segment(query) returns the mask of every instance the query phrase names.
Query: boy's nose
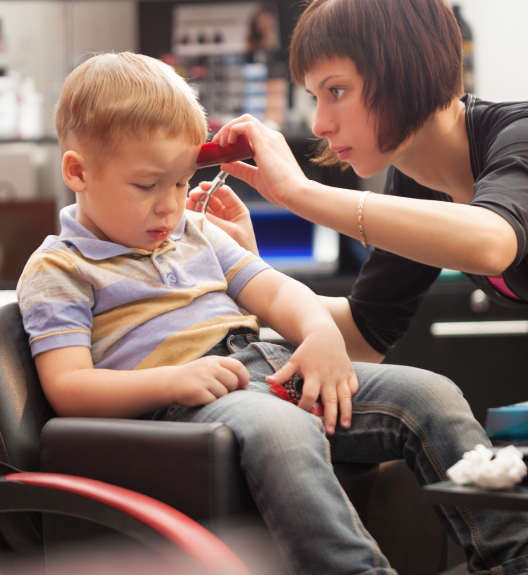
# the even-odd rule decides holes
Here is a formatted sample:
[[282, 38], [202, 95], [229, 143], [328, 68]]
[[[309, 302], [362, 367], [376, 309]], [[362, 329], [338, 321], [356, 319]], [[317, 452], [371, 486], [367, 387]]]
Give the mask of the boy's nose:
[[176, 190], [176, 186], [172, 187], [159, 197], [155, 209], [156, 213], [173, 213], [177, 210], [179, 205]]

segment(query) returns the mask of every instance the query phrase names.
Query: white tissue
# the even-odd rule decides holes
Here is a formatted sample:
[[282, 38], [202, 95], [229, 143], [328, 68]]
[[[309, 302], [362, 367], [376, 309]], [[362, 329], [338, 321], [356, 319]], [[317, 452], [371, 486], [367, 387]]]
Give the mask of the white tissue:
[[457, 485], [472, 484], [487, 489], [501, 489], [513, 486], [521, 481], [527, 475], [527, 467], [523, 460], [523, 454], [512, 445], [499, 449], [493, 459], [493, 452], [480, 443], [472, 450], [465, 453], [460, 461], [447, 470], [447, 475]]

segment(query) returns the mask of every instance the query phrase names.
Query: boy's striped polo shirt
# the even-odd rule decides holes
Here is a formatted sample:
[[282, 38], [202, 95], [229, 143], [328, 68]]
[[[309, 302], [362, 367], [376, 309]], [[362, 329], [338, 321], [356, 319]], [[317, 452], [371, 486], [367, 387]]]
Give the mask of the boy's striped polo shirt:
[[49, 236], [29, 260], [19, 281], [17, 292], [25, 328], [29, 336], [33, 356], [52, 349], [71, 346], [90, 346], [95, 368], [140, 369], [166, 365], [180, 365], [201, 356], [222, 339], [231, 328], [246, 327], [258, 331], [258, 318], [243, 312], [235, 302], [238, 293], [251, 278], [269, 266], [259, 258], [241, 247], [224, 232], [206, 220], [202, 214], [186, 212], [174, 233], [153, 252], [129, 248], [99, 239], [75, 220], [76, 205], [61, 209], [60, 220], [62, 230], [60, 236]]

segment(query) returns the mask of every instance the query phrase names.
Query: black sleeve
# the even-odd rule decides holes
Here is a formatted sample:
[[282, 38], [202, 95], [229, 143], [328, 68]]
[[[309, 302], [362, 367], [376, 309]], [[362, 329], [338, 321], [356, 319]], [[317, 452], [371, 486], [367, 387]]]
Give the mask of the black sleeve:
[[516, 234], [518, 242], [518, 253], [513, 265], [518, 265], [528, 254], [527, 230], [528, 226], [528, 119], [521, 119], [514, 122], [495, 135], [490, 136], [485, 155], [483, 168], [475, 183], [474, 194], [471, 205], [486, 207], [504, 217], [512, 226]]
[[[371, 250], [370, 257], [362, 267], [358, 278], [353, 286], [349, 300], [354, 320], [365, 340], [377, 351], [385, 355], [397, 342], [400, 337], [406, 332], [426, 292], [439, 275], [440, 269], [415, 262], [376, 248]], [[420, 186], [391, 166], [388, 171], [387, 182], [384, 193], [426, 199], [432, 199], [446, 201], [447, 196]]]

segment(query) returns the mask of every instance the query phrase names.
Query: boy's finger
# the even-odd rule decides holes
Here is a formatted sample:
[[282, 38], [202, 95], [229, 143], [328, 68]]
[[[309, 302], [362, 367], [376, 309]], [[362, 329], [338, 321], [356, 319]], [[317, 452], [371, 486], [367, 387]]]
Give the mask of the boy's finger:
[[297, 365], [290, 361], [276, 372], [272, 375], [266, 377], [265, 380], [268, 383], [274, 384], [275, 383], [282, 384], [288, 381], [292, 377], [296, 374], [297, 370]]
[[227, 357], [222, 357], [221, 361], [221, 365], [233, 373], [238, 377], [238, 389], [243, 389], [247, 388], [250, 379], [250, 375], [247, 369], [240, 361], [233, 358]]
[[334, 434], [337, 420], [338, 402], [336, 388], [333, 387], [329, 390], [322, 390], [322, 401], [324, 408], [324, 422], [326, 433], [330, 435]]
[[298, 406], [306, 411], [308, 411], [312, 408], [314, 404], [319, 398], [320, 386], [317, 382], [309, 378], [305, 378], [303, 385], [301, 401], [300, 399]]
[[352, 415], [352, 394], [349, 386], [347, 381], [340, 383], [337, 388], [338, 398], [339, 398], [340, 418], [340, 422], [342, 427], [346, 429], [350, 427], [351, 423]]

